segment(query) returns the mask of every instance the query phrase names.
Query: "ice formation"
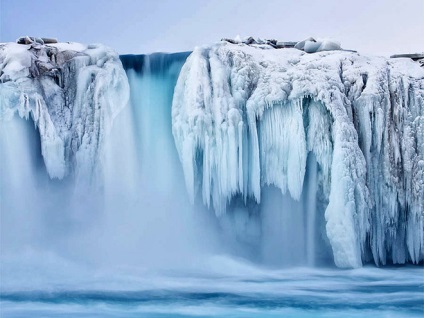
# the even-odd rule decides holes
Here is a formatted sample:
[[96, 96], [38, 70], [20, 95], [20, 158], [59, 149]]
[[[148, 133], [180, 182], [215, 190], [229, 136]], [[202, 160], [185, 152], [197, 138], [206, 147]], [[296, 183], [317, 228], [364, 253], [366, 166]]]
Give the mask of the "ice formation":
[[224, 213], [230, 201], [237, 196], [260, 203], [261, 199], [261, 188], [271, 184], [298, 200], [301, 195], [308, 152], [314, 153], [319, 166], [318, 182], [327, 204], [325, 212], [326, 232], [332, 248], [335, 264], [340, 267], [359, 267], [365, 262], [373, 260], [376, 264], [418, 262], [424, 260], [424, 69], [410, 59], [391, 59], [363, 56], [353, 52], [331, 51], [310, 54], [294, 49], [276, 50], [223, 42], [212, 46], [196, 48], [183, 66], [175, 90], [172, 108], [173, 134], [183, 167], [187, 189], [192, 201], [200, 193], [206, 206], [212, 205], [218, 216]]
[[[340, 43], [329, 39], [316, 39], [309, 37], [303, 41], [295, 42], [291, 41], [287, 42], [283, 42], [272, 39], [266, 39], [247, 37], [242, 39], [239, 35], [234, 39], [228, 38], [224, 38], [220, 41], [227, 42], [233, 44], [243, 44], [259, 48], [268, 49], [272, 48], [276, 49], [295, 48], [299, 50], [305, 51], [307, 53], [314, 53], [324, 51], [342, 50]], [[27, 40], [28, 39], [22, 39], [22, 41]]]
[[49, 177], [62, 179], [72, 171], [78, 180], [89, 180], [100, 166], [97, 162], [100, 156], [105, 134], [109, 131], [114, 117], [127, 104], [129, 97], [129, 88], [127, 79], [118, 55], [112, 50], [102, 45], [85, 45], [74, 43], [51, 43], [47, 45], [35, 42], [26, 45], [10, 43], [0, 45], [0, 121], [11, 120], [17, 112], [22, 119], [31, 117], [40, 134], [41, 150]]
[[[184, 64], [174, 91], [176, 77], [186, 57], [186, 53], [169, 56], [122, 57], [132, 86], [133, 109], [116, 119], [112, 159], [102, 161], [105, 140], [115, 118], [129, 100], [129, 86], [127, 76], [116, 53], [105, 46], [55, 42], [51, 39], [24, 38], [23, 44], [0, 44], [0, 124], [18, 117], [32, 119], [39, 134], [43, 159], [49, 177], [62, 179], [69, 175], [84, 183], [89, 182], [106, 167], [104, 188], [128, 195], [125, 184], [139, 177], [143, 180], [143, 195], [150, 189], [153, 202], [159, 190], [166, 193], [171, 207], [176, 206], [175, 187], [182, 178], [172, 162], [178, 159], [172, 147], [170, 105], [173, 91], [172, 131], [184, 172], [185, 183], [192, 201], [198, 196], [221, 217], [231, 210], [234, 221], [228, 222], [230, 231], [243, 233], [250, 226], [242, 215], [246, 206], [264, 213], [255, 221], [266, 223], [260, 230], [280, 231], [275, 209], [316, 215], [284, 218], [285, 244], [297, 231], [311, 232], [297, 237], [308, 242], [297, 244], [312, 250], [306, 254], [313, 259], [315, 232], [319, 230], [315, 218], [326, 222], [326, 235], [331, 245], [336, 266], [356, 267], [373, 260], [376, 264], [420, 262], [424, 257], [424, 68], [408, 59], [389, 59], [365, 56], [340, 50], [334, 43], [305, 41], [303, 49], [286, 48], [295, 44], [286, 42], [248, 44], [227, 42], [195, 49]], [[273, 238], [275, 233], [263, 233], [261, 239], [254, 228], [251, 232], [253, 240]], [[273, 253], [278, 244], [272, 243], [264, 249]], [[20, 194], [24, 188], [8, 189]], [[28, 209], [17, 205], [16, 211]], [[290, 204], [293, 211], [283, 210]], [[58, 185], [50, 180], [49, 186]]]

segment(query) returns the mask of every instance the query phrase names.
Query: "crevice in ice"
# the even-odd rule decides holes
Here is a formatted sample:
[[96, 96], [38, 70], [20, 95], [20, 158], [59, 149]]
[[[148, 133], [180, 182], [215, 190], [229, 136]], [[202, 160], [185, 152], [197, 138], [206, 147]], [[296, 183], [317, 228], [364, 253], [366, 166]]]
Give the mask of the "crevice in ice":
[[366, 73], [362, 73], [361, 75], [363, 84], [362, 89], [363, 92], [366, 88], [367, 83], [368, 79], [368, 74]]

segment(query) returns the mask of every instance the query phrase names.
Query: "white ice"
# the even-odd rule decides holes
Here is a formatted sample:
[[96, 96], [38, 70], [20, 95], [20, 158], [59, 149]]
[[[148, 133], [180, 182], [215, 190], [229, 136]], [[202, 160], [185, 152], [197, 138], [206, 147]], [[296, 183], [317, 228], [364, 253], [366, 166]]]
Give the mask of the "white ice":
[[0, 45], [0, 121], [7, 121], [18, 115], [23, 118], [32, 119], [40, 134], [41, 150], [47, 171], [51, 178], [62, 179], [72, 171], [78, 181], [90, 182], [91, 178], [101, 170], [101, 155], [105, 136], [108, 132], [116, 115], [128, 103], [129, 95], [128, 81], [117, 53], [103, 45], [85, 45], [77, 43], [62, 43], [43, 45], [35, 43], [28, 45], [7, 43]]
[[273, 185], [299, 200], [302, 191], [308, 152], [313, 152], [319, 165], [318, 178], [320, 187], [328, 204], [325, 212], [327, 236], [332, 246], [335, 264], [340, 267], [360, 267], [364, 262], [373, 260], [376, 264], [418, 262], [424, 260], [424, 69], [410, 59], [392, 59], [364, 56], [353, 52], [327, 51], [311, 54], [295, 49], [266, 50], [246, 45], [223, 42], [214, 45], [195, 49], [181, 71], [174, 95], [172, 113], [174, 139], [184, 169], [186, 185], [192, 202], [199, 193], [207, 206], [212, 206], [219, 217], [226, 212], [227, 205], [236, 195], [260, 203], [262, 186]]

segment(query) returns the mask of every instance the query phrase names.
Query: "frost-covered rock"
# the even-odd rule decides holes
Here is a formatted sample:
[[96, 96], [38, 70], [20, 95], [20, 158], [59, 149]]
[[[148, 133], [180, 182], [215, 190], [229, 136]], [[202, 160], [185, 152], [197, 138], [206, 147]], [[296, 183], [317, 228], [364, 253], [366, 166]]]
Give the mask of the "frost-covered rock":
[[62, 179], [72, 170], [77, 179], [90, 180], [100, 153], [105, 135], [111, 127], [113, 119], [129, 100], [129, 89], [128, 82], [117, 53], [102, 45], [85, 45], [74, 43], [57, 43], [46, 45], [34, 42], [27, 45], [12, 43], [0, 44], [0, 121], [10, 120], [15, 114], [27, 119], [31, 118], [40, 134], [41, 150], [47, 170], [51, 178]]
[[242, 39], [239, 35], [235, 39], [223, 38], [221, 41], [239, 45], [249, 45], [257, 48], [268, 49], [276, 49], [295, 48], [306, 52], [307, 53], [313, 53], [325, 51], [342, 50], [340, 43], [331, 40], [325, 39], [319, 39], [317, 40], [311, 37], [299, 42], [288, 42], [278, 41], [274, 39], [264, 39], [249, 37]]
[[225, 213], [228, 203], [237, 196], [260, 203], [262, 186], [274, 185], [298, 200], [301, 195], [308, 152], [313, 152], [319, 165], [319, 185], [328, 203], [325, 211], [326, 233], [331, 244], [336, 265], [340, 267], [357, 267], [372, 259], [376, 264], [418, 262], [424, 260], [424, 71], [417, 63], [403, 59], [398, 60], [363, 56], [351, 52], [335, 51], [320, 52], [311, 55], [297, 49], [269, 50], [223, 42], [209, 47], [196, 48], [183, 67], [175, 90], [172, 113], [174, 138], [184, 170], [187, 189], [192, 200], [200, 193], [206, 206], [212, 205], [217, 215]]

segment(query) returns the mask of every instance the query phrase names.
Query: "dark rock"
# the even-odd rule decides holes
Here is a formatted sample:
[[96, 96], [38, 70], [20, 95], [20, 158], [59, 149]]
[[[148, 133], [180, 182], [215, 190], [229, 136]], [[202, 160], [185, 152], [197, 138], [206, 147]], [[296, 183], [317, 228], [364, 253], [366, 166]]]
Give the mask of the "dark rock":
[[410, 54], [396, 54], [389, 57], [392, 58], [409, 58], [415, 61], [417, 61], [423, 59], [424, 59], [424, 53], [414, 53]]
[[16, 42], [18, 44], [27, 44], [25, 43], [26, 41], [26, 37], [21, 37], [17, 39]]
[[276, 48], [294, 48], [295, 46], [298, 42], [284, 42], [278, 41], [276, 44]]
[[20, 44], [24, 44], [26, 45], [34, 43], [38, 43], [39, 44], [44, 45], [44, 43], [43, 39], [37, 37], [33, 37], [25, 36], [26, 37], [21, 37], [16, 40], [16, 43]]
[[16, 43], [21, 44], [27, 45], [33, 43], [33, 41], [29, 38], [31, 37], [26, 36], [25, 37], [21, 37], [17, 39]]
[[241, 42], [248, 45], [254, 44], [257, 44], [256, 40], [252, 37], [250, 37], [246, 39]]
[[268, 39], [270, 40], [266, 40], [267, 44], [277, 45], [277, 40], [273, 39]]
[[232, 39], [226, 38], [222, 38], [221, 41], [229, 42], [230, 43], [234, 44], [238, 44], [238, 42]]
[[266, 44], [276, 49], [277, 49], [277, 46], [271, 42], [267, 42]]
[[49, 44], [58, 43], [58, 40], [54, 38], [41, 38], [44, 42], [45, 44]]

